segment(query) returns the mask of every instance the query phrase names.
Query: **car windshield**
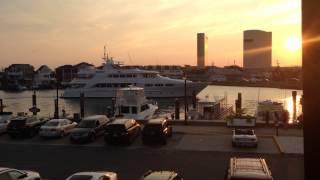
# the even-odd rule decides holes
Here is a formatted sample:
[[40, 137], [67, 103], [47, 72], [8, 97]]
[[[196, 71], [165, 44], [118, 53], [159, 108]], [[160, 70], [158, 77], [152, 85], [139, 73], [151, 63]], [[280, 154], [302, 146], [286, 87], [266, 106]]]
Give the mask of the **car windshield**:
[[88, 175], [75, 175], [71, 177], [70, 180], [91, 180], [93, 177], [94, 176]]
[[59, 124], [59, 122], [55, 121], [50, 121], [46, 123], [45, 126], [58, 126]]
[[235, 134], [238, 135], [254, 135], [253, 131], [252, 130], [238, 129], [236, 131], [235, 129]]
[[94, 120], [84, 120], [80, 122], [77, 127], [80, 128], [94, 128], [96, 125], [96, 121]]
[[12, 120], [10, 123], [11, 125], [16, 126], [24, 126], [26, 122], [26, 120]]
[[126, 131], [126, 129], [124, 125], [120, 124], [112, 124], [114, 125], [110, 125], [106, 127], [106, 131], [109, 132], [122, 132]]

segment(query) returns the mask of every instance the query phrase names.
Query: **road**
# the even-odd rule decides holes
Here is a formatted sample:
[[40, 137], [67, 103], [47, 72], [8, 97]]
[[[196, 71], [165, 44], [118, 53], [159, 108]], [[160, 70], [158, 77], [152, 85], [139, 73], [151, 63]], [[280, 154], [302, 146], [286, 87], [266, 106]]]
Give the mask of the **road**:
[[[281, 154], [273, 147], [271, 152], [266, 151], [265, 148], [269, 149], [269, 141], [261, 146], [265, 149], [257, 150], [247, 150], [233, 149], [227, 145], [229, 143], [222, 143], [228, 140], [204, 135], [175, 134], [166, 146], [146, 146], [142, 145], [141, 140], [137, 139], [135, 143], [130, 146], [116, 146], [104, 145], [102, 138], [97, 139], [96, 142], [85, 145], [70, 145], [67, 137], [61, 140], [41, 140], [38, 136], [32, 139], [20, 140], [11, 140], [5, 135], [0, 137], [0, 166], [34, 170], [40, 172], [45, 179], [56, 180], [62, 180], [72, 173], [80, 171], [113, 171], [117, 173], [120, 180], [133, 180], [138, 179], [146, 170], [174, 170], [182, 174], [186, 180], [219, 180], [223, 179], [224, 174], [229, 158], [234, 156], [241, 157], [261, 157], [266, 159], [276, 180], [303, 180], [303, 155], [299, 154]], [[214, 147], [215, 143], [218, 148]]]

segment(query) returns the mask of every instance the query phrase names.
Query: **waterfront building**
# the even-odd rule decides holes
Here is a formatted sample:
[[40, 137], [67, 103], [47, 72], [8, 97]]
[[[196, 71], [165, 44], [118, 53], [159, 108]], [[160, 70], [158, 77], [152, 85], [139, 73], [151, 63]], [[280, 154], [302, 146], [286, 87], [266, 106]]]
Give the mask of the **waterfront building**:
[[62, 65], [64, 66], [60, 66], [55, 69], [56, 79], [56, 80], [62, 84], [62, 85], [67, 84], [71, 81], [77, 76], [77, 72], [73, 65]]
[[270, 69], [272, 66], [272, 32], [268, 32], [259, 30], [246, 30], [248, 31], [244, 31], [243, 46], [244, 51], [243, 54], [243, 67], [247, 69]]
[[0, 72], [0, 89], [4, 88], [3, 87], [4, 82], [5, 74], [4, 72]]
[[235, 66], [226, 66], [222, 68], [218, 67], [213, 67], [209, 69], [208, 70], [208, 80], [211, 81], [221, 82], [230, 81], [241, 81], [243, 78], [243, 70], [241, 67]]
[[208, 37], [204, 34], [206, 33], [198, 33], [197, 36], [197, 65], [200, 69], [201, 68], [205, 67], [205, 63], [207, 62], [208, 56]]
[[37, 69], [34, 75], [34, 88], [39, 89], [49, 89], [54, 87], [56, 79], [55, 81], [55, 78], [54, 71], [51, 69], [46, 65], [43, 65]]
[[5, 69], [5, 74], [7, 82], [5, 86], [10, 89], [14, 89], [18, 86], [31, 87], [33, 83], [34, 68], [32, 65], [28, 64], [13, 64], [6, 68]]
[[[62, 85], [66, 85], [74, 79], [79, 77], [77, 76], [84, 76], [83, 78], [88, 75], [89, 77], [90, 71], [90, 69], [94, 69], [94, 65], [85, 62], [81, 62], [81, 63], [74, 65], [64, 65], [56, 68], [55, 71], [57, 81], [61, 82]], [[88, 72], [89, 74], [87, 74]]]

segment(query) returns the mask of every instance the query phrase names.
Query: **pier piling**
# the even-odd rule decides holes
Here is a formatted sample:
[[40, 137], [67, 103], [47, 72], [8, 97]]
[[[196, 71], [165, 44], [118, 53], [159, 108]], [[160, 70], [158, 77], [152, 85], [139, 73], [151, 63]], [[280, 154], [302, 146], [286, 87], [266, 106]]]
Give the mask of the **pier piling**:
[[3, 113], [4, 106], [3, 103], [3, 99], [0, 99], [0, 113]]
[[36, 91], [33, 91], [32, 100], [32, 107], [28, 110], [34, 114], [32, 115], [37, 115], [38, 112], [40, 112], [40, 110], [41, 109], [37, 108], [37, 98]]
[[112, 98], [111, 103], [111, 116], [114, 116], [115, 114], [115, 107], [116, 99], [114, 98]]
[[37, 97], [36, 92], [35, 90], [32, 96], [32, 106], [35, 110], [34, 112], [33, 110], [33, 115], [37, 115], [37, 110], [36, 112], [37, 106]]
[[235, 100], [236, 109], [236, 113], [237, 115], [241, 115], [242, 111], [241, 113], [242, 107], [242, 94], [240, 93], [238, 93], [238, 97], [236, 101]]
[[83, 91], [80, 95], [80, 114], [81, 118], [84, 118], [85, 113], [83, 112], [85, 112], [84, 105], [84, 97], [85, 99]]
[[175, 99], [175, 119], [178, 120], [180, 119], [180, 104], [179, 99]]
[[296, 109], [297, 91], [292, 91], [293, 103], [293, 120], [296, 120], [296, 115], [297, 117], [296, 113], [297, 109]]
[[58, 104], [58, 100], [56, 99], [54, 99], [54, 118], [57, 119], [59, 118], [59, 113]]
[[193, 91], [192, 96], [192, 101], [193, 109], [196, 109], [197, 104], [197, 100], [196, 93], [197, 92]]

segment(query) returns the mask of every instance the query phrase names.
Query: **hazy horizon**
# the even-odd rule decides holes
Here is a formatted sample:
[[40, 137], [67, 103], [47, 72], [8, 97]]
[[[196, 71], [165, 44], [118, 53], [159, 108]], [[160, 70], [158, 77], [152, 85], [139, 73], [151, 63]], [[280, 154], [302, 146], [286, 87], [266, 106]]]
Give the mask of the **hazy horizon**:
[[293, 48], [289, 46], [295, 38], [301, 40], [301, 0], [291, 0], [227, 0], [219, 2], [213, 2], [209, 0], [200, 0], [196, 1], [188, 0], [181, 1], [177, 0], [157, 0], [153, 1], [141, 0], [133, 2], [121, 0], [97, 1], [85, 0], [44, 0], [40, 1], [32, 0], [24, 1], [13, 0], [0, 2], [0, 38], [1, 68], [14, 63], [24, 63], [31, 64], [37, 67], [46, 64], [53, 68], [65, 64], [76, 64], [84, 61], [99, 66], [102, 62], [103, 48], [105, 44], [110, 55], [116, 59], [130, 65], [157, 65], [171, 64], [176, 65], [196, 65], [196, 36], [198, 32], [204, 32], [208, 37], [208, 48], [209, 59], [206, 65], [214, 64], [218, 66], [232, 65], [235, 59], [237, 65], [242, 66], [242, 42], [244, 30], [257, 29], [273, 32], [273, 63], [274, 67], [279, 59], [280, 66], [294, 66], [301, 65], [301, 48]]

